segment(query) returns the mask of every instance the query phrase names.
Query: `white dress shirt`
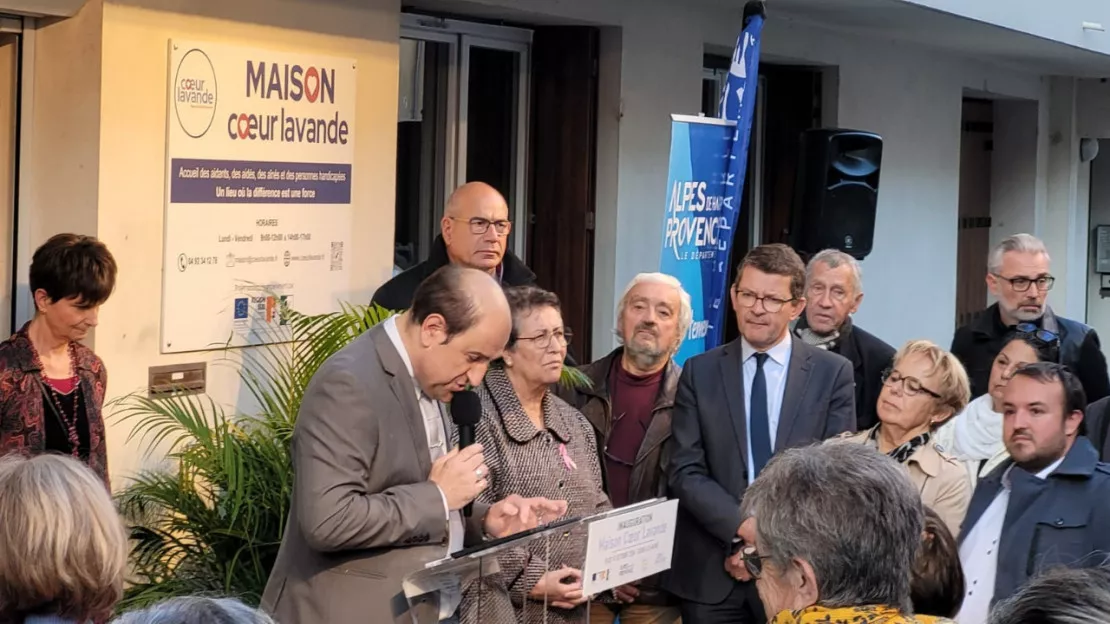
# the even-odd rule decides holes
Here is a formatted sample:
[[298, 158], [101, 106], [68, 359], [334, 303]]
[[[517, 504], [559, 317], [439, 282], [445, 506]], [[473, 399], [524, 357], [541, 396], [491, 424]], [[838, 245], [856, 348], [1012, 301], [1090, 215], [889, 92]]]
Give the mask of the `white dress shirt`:
[[[956, 620], [959, 624], [986, 624], [989, 619], [991, 604], [994, 594], [997, 569], [998, 549], [1011, 492], [1011, 472], [1017, 466], [1011, 466], [1003, 475], [1001, 489], [970, 532], [960, 548], [960, 558], [965, 572], [966, 596]], [[1035, 475], [1039, 479], [1044, 480], [1062, 464], [1063, 457]]]
[[[768, 400], [767, 411], [771, 450], [775, 448], [778, 424], [780, 419], [788, 367], [792, 351], [792, 339], [789, 331], [785, 338], [766, 352], [768, 357], [763, 366]], [[751, 442], [751, 391], [757, 369], [756, 350], [745, 339], [741, 338], [743, 364], [742, 369], [745, 398], [745, 411], [747, 430], [747, 475], [749, 484], [754, 481], [755, 473]]]
[[[400, 355], [412, 379], [416, 394], [416, 398], [422, 414], [431, 460], [435, 461], [440, 457], [448, 453], [448, 441], [444, 417], [443, 404], [429, 397], [423, 392], [419, 383], [415, 377], [413, 367], [402, 340], [396, 321], [397, 317], [393, 316], [383, 322], [385, 331]], [[449, 554], [461, 550], [464, 545], [465, 530], [459, 510], [449, 511], [445, 494], [440, 490], [449, 527]]]

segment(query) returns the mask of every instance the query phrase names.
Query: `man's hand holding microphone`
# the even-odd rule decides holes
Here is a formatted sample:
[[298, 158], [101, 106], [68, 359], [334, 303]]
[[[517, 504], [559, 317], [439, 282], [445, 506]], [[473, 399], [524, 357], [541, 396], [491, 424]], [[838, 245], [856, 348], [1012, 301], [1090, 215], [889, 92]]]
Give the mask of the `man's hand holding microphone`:
[[[429, 479], [439, 487], [447, 501], [448, 509], [452, 511], [463, 509], [466, 516], [470, 516], [470, 505], [489, 485], [489, 470], [484, 460], [482, 445], [474, 442], [474, 429], [481, 417], [481, 404], [477, 394], [472, 391], [456, 392], [451, 402], [451, 414], [459, 432], [460, 446], [433, 462]], [[567, 501], [556, 501], [540, 497], [526, 498], [513, 494], [491, 506], [482, 522], [486, 535], [498, 538], [536, 527], [543, 520], [551, 521], [565, 515], [567, 508]]]

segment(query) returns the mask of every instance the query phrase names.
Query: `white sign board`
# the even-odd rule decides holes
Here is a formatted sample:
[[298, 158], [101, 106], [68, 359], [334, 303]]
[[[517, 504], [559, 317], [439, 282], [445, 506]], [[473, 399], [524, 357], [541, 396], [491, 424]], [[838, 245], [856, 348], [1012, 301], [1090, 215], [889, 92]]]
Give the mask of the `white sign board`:
[[593, 595], [647, 577], [670, 568], [674, 539], [678, 500], [669, 500], [590, 522], [586, 559], [583, 571], [585, 595]]
[[167, 190], [165, 216], [162, 309], [162, 352], [206, 350], [223, 346], [271, 343], [290, 339], [280, 313], [283, 302], [299, 312], [314, 314], [338, 310], [338, 300], [350, 292], [350, 265], [344, 256], [350, 251], [352, 168], [354, 156], [356, 72], [355, 61], [312, 54], [286, 53], [224, 45], [174, 40], [170, 42], [167, 135]]

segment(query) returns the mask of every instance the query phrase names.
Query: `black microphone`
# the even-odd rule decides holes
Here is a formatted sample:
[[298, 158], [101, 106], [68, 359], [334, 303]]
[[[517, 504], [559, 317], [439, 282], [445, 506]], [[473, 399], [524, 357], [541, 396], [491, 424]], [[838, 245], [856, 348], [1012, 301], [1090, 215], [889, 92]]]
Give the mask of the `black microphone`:
[[[482, 407], [479, 395], [470, 389], [454, 393], [450, 406], [450, 411], [452, 419], [458, 430], [459, 436], [459, 446], [460, 450], [474, 443], [475, 435], [475, 427], [482, 418]], [[468, 503], [462, 511], [465, 517], [470, 517], [472, 513], [472, 503]]]

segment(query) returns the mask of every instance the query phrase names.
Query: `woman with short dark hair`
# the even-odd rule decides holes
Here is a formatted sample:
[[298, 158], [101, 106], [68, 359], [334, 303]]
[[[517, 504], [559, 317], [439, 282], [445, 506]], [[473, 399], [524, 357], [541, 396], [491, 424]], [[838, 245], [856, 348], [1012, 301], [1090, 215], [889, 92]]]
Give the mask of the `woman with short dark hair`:
[[0, 455], [15, 452], [26, 454], [55, 453], [71, 456], [85, 463], [108, 485], [108, 472], [102, 413], [107, 376], [103, 361], [80, 342], [97, 323], [99, 308], [114, 290], [117, 271], [116, 262], [104, 244], [92, 237], [74, 234], [58, 234], [39, 247], [33, 255], [30, 271], [30, 286], [35, 306], [35, 316], [16, 333], [0, 344]]
[[[555, 294], [530, 285], [505, 289], [512, 317], [512, 330], [502, 358], [491, 365], [479, 389], [484, 415], [475, 430], [475, 440], [482, 445], [485, 462], [489, 469], [489, 487], [478, 497], [478, 502], [492, 502], [511, 492], [527, 497], [545, 496], [567, 501], [567, 517], [584, 517], [612, 508], [603, 488], [602, 470], [593, 427], [584, 415], [551, 392], [552, 385], [559, 382], [570, 334], [564, 326], [559, 299]], [[496, 557], [501, 572], [471, 586], [465, 593], [460, 613], [463, 624], [483, 624], [487, 622], [516, 622], [520, 624], [576, 624], [587, 620], [582, 572], [587, 539], [582, 525], [563, 534], [521, 548], [504, 551]]]

